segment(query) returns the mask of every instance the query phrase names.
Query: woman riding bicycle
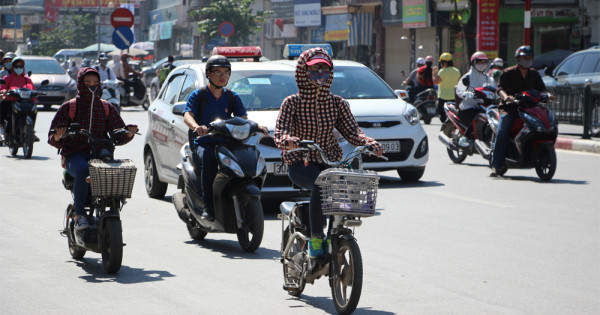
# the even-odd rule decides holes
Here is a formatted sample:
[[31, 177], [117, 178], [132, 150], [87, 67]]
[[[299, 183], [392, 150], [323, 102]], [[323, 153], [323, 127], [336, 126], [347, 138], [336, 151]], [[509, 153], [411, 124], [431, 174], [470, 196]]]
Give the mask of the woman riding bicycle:
[[314, 257], [323, 256], [323, 228], [325, 220], [321, 210], [320, 188], [315, 183], [317, 176], [327, 167], [320, 159], [317, 152], [313, 151], [308, 154], [308, 163], [304, 163], [303, 156], [300, 152], [285, 152], [297, 148], [301, 140], [311, 140], [321, 147], [330, 161], [338, 161], [342, 159], [343, 152], [332, 130], [337, 129], [344, 138], [354, 146], [371, 145], [377, 156], [383, 155], [383, 148], [378, 142], [363, 133], [350, 110], [349, 104], [342, 98], [331, 93], [330, 89], [333, 79], [333, 61], [327, 52], [321, 48], [313, 48], [302, 53], [298, 60], [295, 75], [299, 93], [288, 96], [282, 103], [276, 124], [274, 135], [277, 146], [283, 150], [283, 160], [289, 167], [289, 177], [294, 184], [304, 189], [311, 191], [309, 213], [311, 240], [309, 244], [309, 256]]

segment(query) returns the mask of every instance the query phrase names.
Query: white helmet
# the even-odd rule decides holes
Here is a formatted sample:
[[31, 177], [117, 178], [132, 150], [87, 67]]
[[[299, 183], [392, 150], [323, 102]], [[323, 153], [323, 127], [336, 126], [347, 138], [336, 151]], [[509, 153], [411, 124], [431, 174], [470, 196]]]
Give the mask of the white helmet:
[[416, 62], [418, 66], [419, 65], [421, 66], [425, 64], [425, 59], [421, 57], [419, 57]]
[[495, 58], [492, 63], [492, 67], [496, 66], [501, 67], [503, 67], [503, 59], [499, 58]]

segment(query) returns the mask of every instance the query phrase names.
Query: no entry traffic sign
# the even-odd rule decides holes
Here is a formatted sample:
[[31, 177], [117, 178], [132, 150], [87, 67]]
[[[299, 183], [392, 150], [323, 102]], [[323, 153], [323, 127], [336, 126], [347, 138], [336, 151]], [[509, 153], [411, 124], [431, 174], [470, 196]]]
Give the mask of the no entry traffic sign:
[[117, 28], [121, 26], [126, 26], [124, 27], [131, 28], [134, 24], [134, 17], [133, 13], [129, 10], [125, 8], [119, 8], [115, 10], [114, 10], [112, 14], [111, 15], [111, 25], [115, 28]]
[[227, 21], [220, 23], [219, 30], [220, 34], [224, 37], [228, 37], [232, 36], [235, 30], [235, 29], [232, 23], [228, 21]]

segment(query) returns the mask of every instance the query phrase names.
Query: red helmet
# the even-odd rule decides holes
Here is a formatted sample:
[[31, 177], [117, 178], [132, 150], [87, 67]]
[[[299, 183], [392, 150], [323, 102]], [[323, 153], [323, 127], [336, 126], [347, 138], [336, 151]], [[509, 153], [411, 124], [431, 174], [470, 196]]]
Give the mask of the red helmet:
[[486, 54], [482, 52], [478, 51], [472, 55], [470, 60], [472, 64], [476, 62], [478, 60], [484, 60], [489, 61], [489, 60]]
[[433, 63], [434, 60], [432, 56], [426, 56], [425, 61], [425, 63]]

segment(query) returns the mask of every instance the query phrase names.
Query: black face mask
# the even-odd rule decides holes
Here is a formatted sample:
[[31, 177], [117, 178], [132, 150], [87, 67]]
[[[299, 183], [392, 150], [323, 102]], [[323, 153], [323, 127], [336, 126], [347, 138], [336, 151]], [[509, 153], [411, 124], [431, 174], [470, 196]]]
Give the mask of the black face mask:
[[95, 86], [88, 86], [88, 88], [92, 93], [93, 94], [95, 93], [98, 87], [97, 85]]

